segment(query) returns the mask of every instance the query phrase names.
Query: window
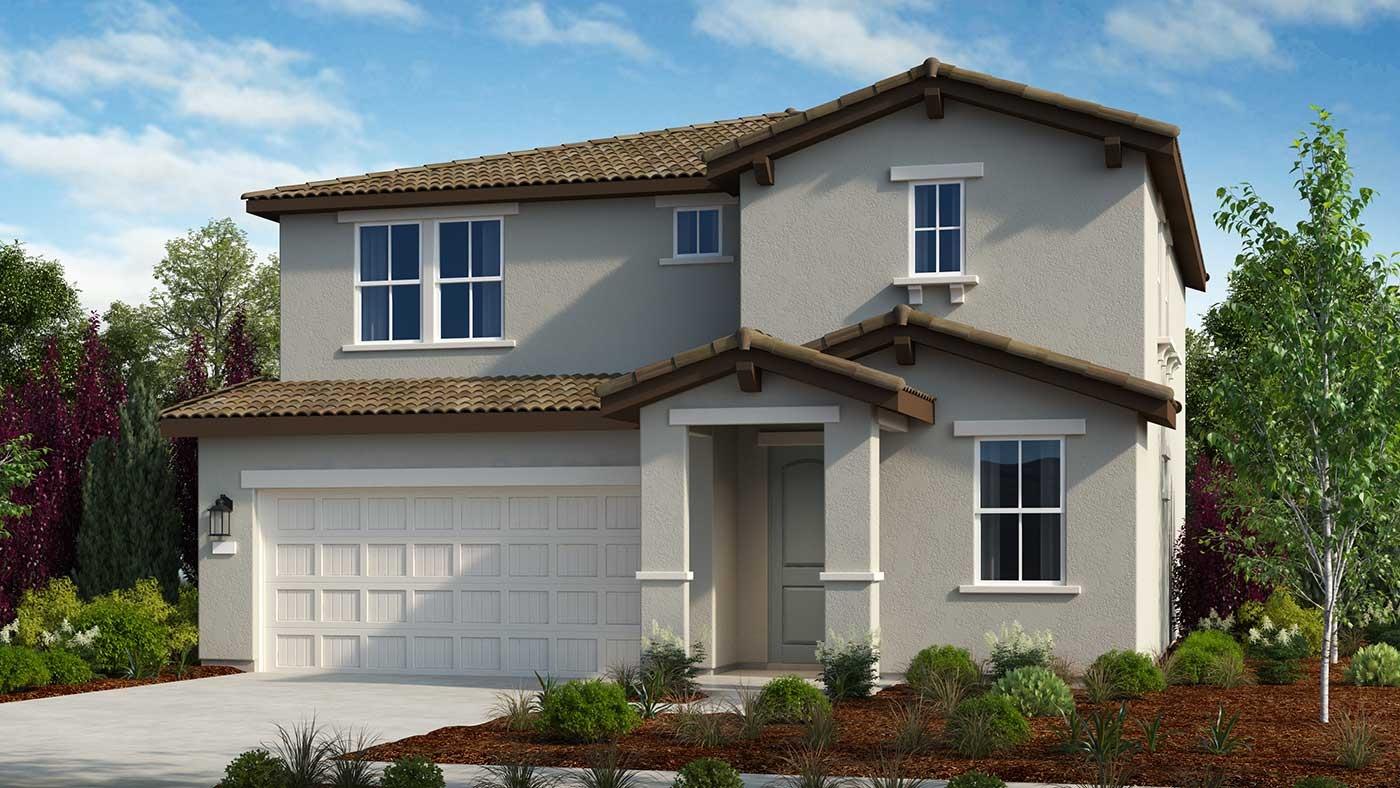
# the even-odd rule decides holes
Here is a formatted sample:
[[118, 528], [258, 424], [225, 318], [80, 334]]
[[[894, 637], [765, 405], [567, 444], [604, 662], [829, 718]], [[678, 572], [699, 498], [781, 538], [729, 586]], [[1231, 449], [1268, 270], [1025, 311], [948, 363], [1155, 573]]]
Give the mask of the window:
[[717, 256], [721, 254], [721, 217], [719, 208], [680, 208], [675, 210], [674, 245], [674, 257]]
[[963, 181], [911, 184], [911, 254], [912, 274], [941, 273], [961, 273], [963, 269]]
[[356, 283], [361, 342], [400, 341], [416, 341], [421, 339], [420, 244], [420, 226], [415, 223], [403, 224], [363, 225], [358, 228], [358, 260]]
[[976, 538], [978, 553], [978, 583], [1015, 582], [1057, 584], [1064, 581], [1063, 439], [979, 439], [977, 443]]
[[438, 224], [438, 264], [437, 275], [438, 339], [501, 338], [503, 329], [502, 221], [497, 219], [466, 221], [445, 221]]

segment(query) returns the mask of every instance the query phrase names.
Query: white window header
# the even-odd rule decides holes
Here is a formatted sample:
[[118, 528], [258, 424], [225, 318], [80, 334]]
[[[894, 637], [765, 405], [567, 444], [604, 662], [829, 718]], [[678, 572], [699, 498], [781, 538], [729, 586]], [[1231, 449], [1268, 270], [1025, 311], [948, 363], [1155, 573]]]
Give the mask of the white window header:
[[406, 208], [370, 209], [337, 212], [337, 223], [372, 222], [429, 219], [446, 219], [488, 217], [499, 217], [507, 215], [515, 215], [519, 213], [519, 203], [493, 203], [487, 204]]
[[953, 433], [955, 437], [1036, 436], [1065, 436], [1086, 434], [1086, 421], [1082, 419], [1047, 419], [1043, 420], [962, 420], [953, 422]]
[[735, 205], [739, 202], [737, 197], [726, 193], [701, 193], [699, 194], [688, 194], [659, 196], [655, 197], [655, 204], [657, 208], [679, 208], [708, 207], [730, 205]]
[[890, 180], [895, 182], [952, 179], [979, 178], [984, 177], [984, 164], [980, 162], [899, 166], [890, 167]]

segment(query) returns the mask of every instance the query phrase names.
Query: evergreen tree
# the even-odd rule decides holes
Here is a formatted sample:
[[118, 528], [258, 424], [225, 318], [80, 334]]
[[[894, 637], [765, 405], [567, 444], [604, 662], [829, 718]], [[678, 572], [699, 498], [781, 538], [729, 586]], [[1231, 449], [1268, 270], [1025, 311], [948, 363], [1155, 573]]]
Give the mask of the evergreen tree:
[[248, 330], [246, 311], [241, 306], [236, 313], [225, 338], [224, 349], [225, 357], [224, 384], [228, 386], [235, 385], [257, 377], [261, 375], [257, 356], [258, 350], [256, 339]]
[[78, 586], [85, 595], [93, 596], [133, 585], [140, 578], [155, 577], [170, 600], [176, 599], [179, 584], [181, 519], [176, 503], [176, 489], [170, 466], [169, 443], [160, 433], [157, 425], [158, 409], [156, 400], [142, 380], [133, 380], [120, 415], [120, 431], [117, 439], [99, 438], [89, 452], [82, 485], [83, 519], [78, 541]]

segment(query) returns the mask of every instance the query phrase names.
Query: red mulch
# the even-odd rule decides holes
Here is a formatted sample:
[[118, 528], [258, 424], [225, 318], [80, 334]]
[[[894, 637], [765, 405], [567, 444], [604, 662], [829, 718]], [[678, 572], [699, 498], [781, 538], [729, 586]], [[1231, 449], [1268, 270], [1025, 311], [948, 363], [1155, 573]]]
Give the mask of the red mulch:
[[[1400, 786], [1400, 688], [1364, 688], [1341, 684], [1341, 669], [1334, 669], [1332, 692], [1333, 726], [1318, 724], [1317, 667], [1304, 680], [1293, 686], [1250, 686], [1229, 690], [1206, 687], [1176, 687], [1130, 702], [1130, 737], [1142, 740], [1136, 720], [1150, 721], [1160, 713], [1164, 716], [1165, 741], [1156, 753], [1141, 753], [1133, 760], [1132, 782], [1144, 785], [1183, 785], [1211, 772], [1229, 775], [1228, 784], [1240, 788], [1290, 788], [1299, 777], [1328, 774], [1355, 788]], [[478, 725], [448, 727], [367, 750], [376, 761], [419, 754], [439, 763], [489, 764], [522, 761], [542, 766], [588, 766], [597, 748], [553, 742], [534, 734], [507, 731], [499, 720]], [[723, 747], [708, 749], [686, 746], [670, 734], [670, 722], [663, 717], [647, 721], [633, 734], [620, 738], [618, 746], [630, 768], [676, 770], [695, 757], [721, 757], [745, 773], [783, 773], [787, 749], [800, 743], [800, 725], [770, 725], [757, 741], [735, 741]], [[908, 775], [944, 779], [975, 767], [1010, 781], [1063, 782], [1087, 779], [1084, 760], [1059, 751], [1064, 726], [1058, 719], [1032, 719], [1033, 741], [1007, 754], [978, 761], [960, 757], [943, 745], [906, 761]], [[833, 775], [870, 775], [893, 734], [889, 714], [892, 705], [913, 695], [903, 684], [866, 699], [837, 705], [838, 736], [830, 766]], [[1384, 747], [1380, 758], [1364, 770], [1347, 770], [1334, 761], [1335, 719], [1343, 711], [1362, 712], [1380, 729]], [[1219, 757], [1206, 754], [1198, 747], [1201, 729], [1213, 719], [1221, 703], [1228, 713], [1241, 712], [1236, 732], [1250, 741], [1249, 750]], [[1080, 713], [1085, 716], [1095, 708], [1080, 698]], [[941, 734], [943, 720], [933, 719], [929, 730]]]
[[93, 692], [138, 686], [237, 674], [241, 670], [228, 666], [199, 666], [189, 667], [183, 677], [177, 677], [173, 671], [164, 672], [158, 678], [136, 679], [97, 678], [80, 684], [62, 685], [57, 684], [39, 688], [20, 691], [0, 695], [0, 703], [5, 703]]

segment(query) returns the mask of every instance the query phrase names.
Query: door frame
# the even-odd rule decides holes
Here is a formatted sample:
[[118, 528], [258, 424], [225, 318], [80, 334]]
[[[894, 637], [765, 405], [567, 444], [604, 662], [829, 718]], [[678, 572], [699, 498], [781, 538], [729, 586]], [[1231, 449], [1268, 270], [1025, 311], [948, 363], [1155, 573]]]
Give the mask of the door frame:
[[[797, 462], [814, 461], [825, 467], [823, 446], [810, 444], [798, 446], [768, 446], [766, 459], [768, 483], [767, 531], [768, 539], [768, 657], [772, 663], [815, 664], [815, 655], [810, 659], [795, 659], [783, 652], [784, 647], [781, 641], [782, 626], [783, 544], [781, 529], [782, 491], [781, 476], [775, 472], [781, 464]], [[820, 527], [826, 527], [823, 519]], [[824, 514], [824, 499], [821, 508]]]

